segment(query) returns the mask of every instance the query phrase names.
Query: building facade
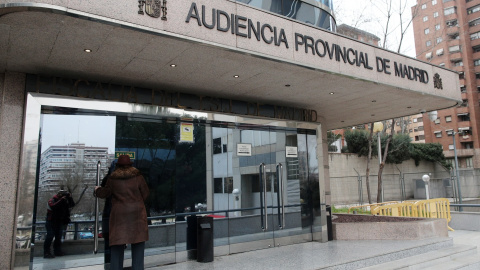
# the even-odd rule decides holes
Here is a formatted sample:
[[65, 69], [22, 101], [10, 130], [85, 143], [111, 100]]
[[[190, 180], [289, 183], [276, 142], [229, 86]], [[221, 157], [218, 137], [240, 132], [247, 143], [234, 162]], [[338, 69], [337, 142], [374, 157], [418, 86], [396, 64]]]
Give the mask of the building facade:
[[[445, 155], [453, 165], [454, 151], [453, 143], [454, 139], [460, 168], [480, 168], [480, 133], [479, 120], [480, 115], [478, 94], [480, 90], [480, 60], [480, 42], [478, 38], [480, 34], [480, 1], [458, 1], [434, 0], [432, 1], [417, 1], [417, 5], [412, 8], [412, 13], [416, 14], [413, 23], [417, 58], [433, 64], [451, 69], [458, 72], [459, 87], [457, 91], [461, 93], [462, 103], [453, 108], [438, 111], [437, 119], [432, 121], [424, 114], [425, 143], [442, 143]], [[455, 138], [451, 136], [455, 134]]]
[[[457, 75], [449, 70], [397, 54], [335, 33], [335, 22], [330, 1], [262, 1], [261, 5], [228, 0], [202, 1], [117, 1], [97, 2], [49, 0], [20, 3], [6, 0], [0, 2], [0, 57], [0, 141], [5, 142], [0, 149], [2, 177], [0, 224], [2, 235], [0, 264], [8, 269], [90, 267], [103, 269], [103, 254], [84, 249], [98, 239], [86, 239], [87, 246], [76, 240], [80, 233], [76, 228], [88, 221], [72, 219], [69, 232], [74, 237], [63, 242], [67, 254], [75, 255], [44, 261], [42, 257], [42, 216], [38, 214], [47, 202], [38, 194], [42, 155], [41, 147], [47, 140], [59, 142], [70, 133], [84, 132], [97, 148], [109, 144], [108, 153], [125, 153], [135, 157], [133, 165], [142, 172], [149, 186], [150, 195], [145, 204], [150, 221], [146, 261], [148, 267], [188, 260], [192, 246], [187, 234], [187, 222], [198, 216], [210, 215], [214, 216], [214, 252], [216, 256], [310, 241], [328, 242], [327, 212], [331, 198], [326, 134], [328, 130], [456, 106], [461, 103]], [[85, 209], [80, 215], [93, 223], [99, 222], [93, 200], [82, 200], [74, 210]], [[46, 125], [45, 117], [52, 118], [52, 125]], [[83, 124], [82, 117], [90, 117]]]
[[113, 155], [108, 155], [108, 147], [89, 147], [82, 143], [74, 143], [64, 146], [50, 146], [41, 154], [39, 180], [39, 189], [45, 192], [54, 192], [60, 189], [67, 189], [69, 182], [80, 183], [90, 185], [95, 185], [95, 181], [97, 176], [97, 164], [99, 160], [101, 165], [100, 169], [102, 176], [107, 172], [110, 163], [113, 159]]

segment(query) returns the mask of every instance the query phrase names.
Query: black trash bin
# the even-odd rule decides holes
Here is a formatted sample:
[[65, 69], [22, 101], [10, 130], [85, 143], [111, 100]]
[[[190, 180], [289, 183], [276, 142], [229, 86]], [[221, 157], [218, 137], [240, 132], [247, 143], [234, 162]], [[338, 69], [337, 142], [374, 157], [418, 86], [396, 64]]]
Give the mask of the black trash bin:
[[213, 246], [213, 217], [198, 217], [197, 220], [197, 262], [212, 262], [214, 257]]
[[326, 209], [327, 225], [328, 241], [333, 241], [333, 233], [332, 218], [331, 207], [330, 205], [326, 205]]

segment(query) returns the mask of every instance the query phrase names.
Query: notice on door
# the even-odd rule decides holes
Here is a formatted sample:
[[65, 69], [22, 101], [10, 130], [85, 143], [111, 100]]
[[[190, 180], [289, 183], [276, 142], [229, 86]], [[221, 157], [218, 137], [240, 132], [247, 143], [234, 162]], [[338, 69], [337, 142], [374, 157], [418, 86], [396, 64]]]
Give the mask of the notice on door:
[[298, 152], [297, 147], [294, 147], [286, 146], [286, 157], [297, 158], [298, 156]]
[[237, 144], [237, 156], [250, 156], [252, 155], [251, 144]]
[[181, 123], [180, 126], [180, 142], [194, 142], [193, 132], [194, 128], [193, 123]]

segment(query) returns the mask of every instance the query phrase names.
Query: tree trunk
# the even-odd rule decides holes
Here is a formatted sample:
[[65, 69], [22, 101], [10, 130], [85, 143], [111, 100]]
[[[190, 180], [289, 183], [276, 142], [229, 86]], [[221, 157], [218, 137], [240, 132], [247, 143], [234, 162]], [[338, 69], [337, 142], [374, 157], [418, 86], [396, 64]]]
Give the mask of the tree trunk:
[[83, 197], [89, 186], [85, 184], [85, 185], [79, 197], [75, 203], [77, 205], [80, 203]]
[[395, 123], [395, 119], [391, 119], [391, 128], [390, 133], [385, 144], [385, 148], [381, 163], [379, 167], [378, 176], [378, 180], [377, 199], [377, 203], [383, 202], [382, 201], [382, 196], [381, 196], [383, 188], [382, 187], [382, 175], [386, 160], [388, 152], [389, 144], [392, 139], [394, 131]]
[[373, 133], [373, 129], [374, 123], [372, 122], [371, 124], [369, 137], [368, 140], [368, 149], [369, 149], [368, 153], [366, 171], [366, 184], [368, 200], [369, 204], [372, 204], [372, 201], [370, 189], [369, 176], [370, 169], [369, 167], [372, 154], [372, 149]]

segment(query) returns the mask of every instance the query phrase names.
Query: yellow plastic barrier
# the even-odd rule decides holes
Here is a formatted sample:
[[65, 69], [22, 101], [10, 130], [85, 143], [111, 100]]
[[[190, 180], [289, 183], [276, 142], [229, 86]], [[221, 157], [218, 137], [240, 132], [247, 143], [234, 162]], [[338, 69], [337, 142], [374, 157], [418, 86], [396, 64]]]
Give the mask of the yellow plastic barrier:
[[[417, 213], [418, 217], [431, 218], [443, 218], [447, 220], [447, 223], [451, 221], [450, 207], [450, 203], [448, 199], [444, 198], [440, 198], [436, 199], [425, 200], [414, 202], [417, 209]], [[454, 231], [452, 228], [447, 225], [449, 230]]]
[[413, 202], [402, 202], [404, 203], [399, 203], [381, 206], [380, 206], [376, 208], [371, 211], [372, 215], [393, 216], [394, 216], [417, 217], [417, 212]]
[[447, 226], [449, 230], [454, 231], [451, 227], [448, 226], [448, 221], [449, 223], [451, 219], [450, 208], [450, 203], [448, 199], [442, 198], [435, 199], [425, 200], [414, 202], [406, 202], [379, 206], [371, 210], [372, 215], [395, 216], [415, 217], [428, 218], [445, 218], [447, 221]]
[[361, 209], [365, 208], [370, 207], [370, 210], [374, 209], [379, 206], [391, 204], [395, 204], [400, 202], [396, 201], [388, 201], [390, 202], [385, 202], [379, 203], [369, 204], [357, 206], [353, 206], [348, 209], [347, 213], [350, 213], [351, 210], [356, 209]]

